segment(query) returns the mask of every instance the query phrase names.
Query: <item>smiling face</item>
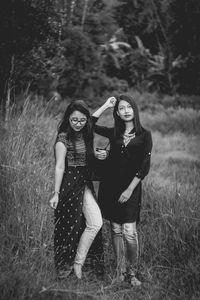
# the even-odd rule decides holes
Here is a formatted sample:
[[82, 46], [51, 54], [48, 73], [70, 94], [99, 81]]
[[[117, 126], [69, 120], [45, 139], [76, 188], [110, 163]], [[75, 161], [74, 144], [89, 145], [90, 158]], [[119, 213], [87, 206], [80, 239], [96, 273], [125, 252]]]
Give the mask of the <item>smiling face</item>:
[[128, 102], [124, 100], [120, 100], [118, 106], [117, 113], [120, 118], [124, 121], [127, 122], [133, 121], [134, 116], [134, 112], [132, 107]]
[[71, 114], [69, 118], [69, 121], [70, 125], [74, 131], [79, 131], [84, 127], [87, 122], [87, 118], [86, 115], [77, 110], [76, 110], [72, 113]]

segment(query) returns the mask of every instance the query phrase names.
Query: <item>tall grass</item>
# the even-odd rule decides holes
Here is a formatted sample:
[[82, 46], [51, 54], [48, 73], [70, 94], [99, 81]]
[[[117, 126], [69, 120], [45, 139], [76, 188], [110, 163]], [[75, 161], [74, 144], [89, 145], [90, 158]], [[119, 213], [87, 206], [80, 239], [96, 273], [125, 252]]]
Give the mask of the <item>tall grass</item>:
[[[138, 229], [140, 240], [140, 252], [139, 275], [143, 282], [142, 289], [131, 289], [126, 283], [119, 285], [114, 284], [114, 262], [108, 222], [103, 223], [106, 276], [103, 280], [87, 273], [82, 282], [77, 282], [73, 276], [64, 281], [56, 281], [53, 262], [53, 211], [48, 207], [48, 202], [53, 186], [54, 163], [53, 148], [58, 120], [55, 115], [47, 113], [48, 108], [26, 100], [20, 113], [11, 116], [0, 146], [0, 237], [1, 241], [0, 264], [1, 269], [0, 282], [0, 299], [103, 299], [186, 299], [196, 300], [200, 298], [200, 278], [199, 274], [200, 256], [200, 208], [199, 204], [200, 186], [199, 172], [200, 168], [199, 141], [199, 127], [200, 113], [190, 108], [176, 110], [170, 107], [161, 109], [158, 105], [157, 113], [144, 110], [141, 115], [142, 123], [152, 131], [154, 145], [152, 156], [152, 166], [149, 174], [143, 183], [144, 189], [140, 224]], [[112, 125], [110, 112], [101, 119], [102, 123]], [[96, 136], [95, 143], [103, 144], [104, 140]]]
[[[52, 170], [53, 158], [52, 147], [55, 137], [55, 121], [50, 116], [46, 117], [42, 106], [37, 107], [26, 100], [22, 112], [16, 117], [12, 117], [7, 130], [1, 143], [0, 158], [1, 177], [0, 180], [1, 200], [0, 205], [1, 227], [1, 270], [5, 271], [9, 278], [3, 276], [3, 285], [1, 285], [2, 299], [12, 299], [11, 295], [3, 294], [8, 292], [4, 288], [10, 292], [8, 287], [13, 288], [12, 284], [20, 286], [24, 282], [26, 288], [27, 273], [33, 274], [37, 270], [39, 277], [42, 275], [40, 271], [49, 265], [49, 252], [52, 247], [52, 224], [47, 203], [50, 190], [52, 190]], [[38, 276], [34, 280], [34, 285], [38, 279]], [[18, 298], [15, 294], [13, 299]]]

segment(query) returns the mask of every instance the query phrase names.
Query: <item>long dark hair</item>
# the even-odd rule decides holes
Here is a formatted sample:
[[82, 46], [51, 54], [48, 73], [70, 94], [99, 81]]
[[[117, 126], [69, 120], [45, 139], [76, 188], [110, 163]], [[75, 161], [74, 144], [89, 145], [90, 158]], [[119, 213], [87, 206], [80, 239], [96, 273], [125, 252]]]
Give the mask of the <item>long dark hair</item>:
[[86, 124], [85, 125], [81, 130], [86, 147], [86, 156], [88, 160], [92, 154], [93, 156], [93, 127], [90, 113], [87, 104], [82, 100], [73, 100], [68, 106], [61, 121], [58, 126], [58, 134], [62, 132], [66, 133], [67, 139], [71, 141], [73, 145], [75, 157], [76, 157], [76, 152], [75, 141], [77, 136], [77, 132], [74, 131], [71, 126], [69, 120], [70, 116], [74, 111], [78, 111], [82, 113], [86, 116], [87, 120]]
[[130, 95], [126, 94], [121, 94], [115, 98], [117, 99], [113, 112], [113, 113], [115, 128], [115, 136], [119, 136], [123, 134], [125, 130], [125, 122], [119, 117], [117, 113], [119, 104], [120, 101], [123, 100], [129, 103], [133, 109], [134, 113], [134, 119], [133, 119], [136, 135], [140, 135], [142, 131], [142, 127], [140, 121], [138, 108], [134, 100]]

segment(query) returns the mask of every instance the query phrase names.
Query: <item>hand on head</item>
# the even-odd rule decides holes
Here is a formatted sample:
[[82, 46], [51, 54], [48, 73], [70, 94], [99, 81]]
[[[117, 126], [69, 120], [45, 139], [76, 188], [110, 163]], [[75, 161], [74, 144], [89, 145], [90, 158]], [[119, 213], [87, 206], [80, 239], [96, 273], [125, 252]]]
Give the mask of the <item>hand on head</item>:
[[114, 107], [117, 100], [114, 96], [110, 97], [109, 97], [106, 102], [106, 103], [108, 106], [109, 107]]

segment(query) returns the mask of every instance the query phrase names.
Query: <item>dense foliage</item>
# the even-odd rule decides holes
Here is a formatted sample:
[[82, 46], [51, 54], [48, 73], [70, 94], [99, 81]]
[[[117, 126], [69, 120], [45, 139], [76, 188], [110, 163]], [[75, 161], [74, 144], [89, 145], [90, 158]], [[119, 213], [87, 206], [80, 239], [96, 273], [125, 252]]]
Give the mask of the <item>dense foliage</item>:
[[198, 25], [200, 14], [200, 2], [196, 0], [133, 0], [99, 0], [83, 0], [79, 1], [71, 0], [50, 0], [44, 1], [32, 0], [28, 1], [22, 0], [1, 0], [0, 5], [0, 74], [1, 78], [0, 89], [0, 99], [5, 101], [8, 87], [12, 86], [12, 92], [18, 94], [28, 87], [34, 92], [45, 95], [56, 90], [64, 97], [74, 97], [81, 96], [91, 100], [95, 97], [100, 97], [106, 93], [133, 87], [139, 90], [154, 90], [170, 94], [200, 94], [200, 35]]
[[[2, 100], [6, 92], [8, 81], [12, 79], [14, 87], [20, 90], [24, 87], [21, 84], [23, 78], [23, 84], [33, 80], [39, 70], [34, 68], [35, 58], [36, 53], [39, 53], [41, 47], [41, 43], [45, 42], [51, 31], [51, 27], [49, 23], [49, 19], [51, 16], [53, 10], [52, 2], [51, 0], [45, 1], [31, 0], [33, 1], [15, 0], [2, 0], [0, 3], [0, 74], [1, 78], [0, 87], [0, 100]], [[42, 48], [44, 48], [44, 44], [42, 44]]]

